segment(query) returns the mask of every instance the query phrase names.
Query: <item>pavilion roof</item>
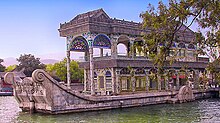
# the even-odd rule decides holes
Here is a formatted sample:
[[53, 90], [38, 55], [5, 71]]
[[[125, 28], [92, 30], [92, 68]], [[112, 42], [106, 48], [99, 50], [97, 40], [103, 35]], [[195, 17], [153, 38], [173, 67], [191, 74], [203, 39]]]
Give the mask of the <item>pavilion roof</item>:
[[110, 19], [110, 18], [105, 12], [102, 8], [100, 9], [95, 10], [80, 14], [73, 18], [70, 22], [76, 20], [84, 19], [85, 18], [90, 18], [88, 17], [92, 18], [96, 18], [100, 16], [100, 15], [104, 15], [106, 19]]

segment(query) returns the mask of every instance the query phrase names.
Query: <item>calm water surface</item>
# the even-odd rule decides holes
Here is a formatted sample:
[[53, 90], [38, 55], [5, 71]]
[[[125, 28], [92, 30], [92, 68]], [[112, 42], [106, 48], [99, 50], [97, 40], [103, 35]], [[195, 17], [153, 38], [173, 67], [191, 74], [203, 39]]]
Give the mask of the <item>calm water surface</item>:
[[153, 123], [157, 122], [166, 123], [193, 123], [197, 122], [212, 123], [220, 123], [220, 99], [213, 99], [201, 100], [193, 102], [181, 104], [169, 104], [155, 105], [140, 107], [121, 109], [110, 110], [102, 111], [89, 112], [58, 115], [33, 114], [32, 115], [28, 113], [21, 112], [16, 101], [13, 97], [0, 97], [0, 123], [79, 123], [117, 123], [117, 122], [121, 123], [125, 122], [126, 123]]

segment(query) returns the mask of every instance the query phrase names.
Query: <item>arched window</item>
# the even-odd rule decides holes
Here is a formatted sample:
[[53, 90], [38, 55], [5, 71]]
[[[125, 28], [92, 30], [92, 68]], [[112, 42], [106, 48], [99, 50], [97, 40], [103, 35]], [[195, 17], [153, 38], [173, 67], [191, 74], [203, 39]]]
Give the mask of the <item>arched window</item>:
[[155, 69], [151, 69], [149, 72], [148, 77], [149, 77], [149, 81], [150, 85], [149, 88], [154, 90], [157, 89], [158, 85], [156, 84], [158, 83], [157, 80], [157, 70]]
[[71, 40], [69, 47], [70, 51], [77, 51], [84, 52], [88, 51], [89, 47], [88, 48], [88, 44], [86, 40], [86, 39], [81, 36], [76, 37], [72, 42]]
[[146, 75], [144, 74], [146, 74], [144, 69], [142, 68], [138, 68], [137, 70], [136, 68], [135, 75], [136, 76], [135, 79], [136, 79], [135, 90], [140, 91], [145, 91], [146, 89], [145, 90], [146, 87], [146, 83], [145, 85], [146, 81]]
[[120, 55], [127, 56], [130, 51], [130, 41], [129, 37], [125, 35], [121, 35], [117, 40], [117, 51], [118, 55]]
[[181, 48], [186, 48], [185, 44], [182, 42], [178, 44], [178, 47]]
[[121, 68], [120, 75], [121, 75], [120, 79], [121, 91], [131, 91], [131, 85], [132, 87], [130, 73], [131, 73], [129, 69], [127, 68], [123, 68], [122, 70]]
[[174, 56], [176, 52], [176, 44], [177, 43], [173, 42], [169, 51], [169, 56]]
[[134, 51], [137, 57], [138, 56], [144, 56], [144, 42], [142, 41], [134, 41]]
[[179, 56], [185, 56], [186, 52], [185, 54], [185, 49], [186, 47], [184, 43], [182, 42], [178, 44], [178, 48], [180, 48], [179, 51]]
[[107, 77], [111, 77], [111, 72], [110, 71], [106, 71], [105, 77], [106, 76]]
[[127, 56], [127, 48], [125, 44], [121, 43], [120, 42], [117, 46], [117, 51], [118, 55], [125, 56]]
[[195, 46], [193, 44], [189, 44], [188, 47], [188, 49], [193, 49], [191, 50], [195, 49]]
[[111, 72], [110, 71], [106, 71], [105, 75], [106, 79], [106, 91], [111, 91], [112, 89], [112, 79]]
[[106, 48], [110, 49], [111, 47], [111, 42], [109, 38], [109, 37], [104, 34], [101, 34], [97, 35], [94, 39], [93, 43], [93, 47], [100, 48]]
[[94, 72], [94, 78], [98, 79], [97, 78], [97, 74], [98, 73]]

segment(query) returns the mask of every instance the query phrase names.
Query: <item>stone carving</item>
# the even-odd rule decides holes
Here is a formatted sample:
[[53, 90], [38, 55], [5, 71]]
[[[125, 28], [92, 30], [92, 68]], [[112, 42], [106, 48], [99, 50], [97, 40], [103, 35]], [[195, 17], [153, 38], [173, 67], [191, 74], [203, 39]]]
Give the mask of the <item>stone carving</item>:
[[34, 82], [38, 83], [42, 83], [45, 79], [45, 75], [43, 70], [39, 69], [35, 70], [32, 74], [32, 78]]
[[7, 72], [4, 76], [4, 81], [9, 84], [13, 84], [14, 80], [14, 74], [11, 72]]
[[130, 74], [132, 72], [127, 68], [123, 68], [122, 70], [121, 68], [120, 74]]
[[21, 88], [22, 92], [26, 92], [28, 94], [33, 94], [35, 92], [34, 83], [31, 79], [32, 78], [25, 77], [27, 78], [24, 78], [21, 84], [21, 86], [22, 90]]
[[181, 102], [179, 103], [190, 101], [195, 100], [195, 97], [194, 97], [192, 89], [188, 86], [182, 86], [179, 91], [178, 96], [177, 94], [178, 100]]

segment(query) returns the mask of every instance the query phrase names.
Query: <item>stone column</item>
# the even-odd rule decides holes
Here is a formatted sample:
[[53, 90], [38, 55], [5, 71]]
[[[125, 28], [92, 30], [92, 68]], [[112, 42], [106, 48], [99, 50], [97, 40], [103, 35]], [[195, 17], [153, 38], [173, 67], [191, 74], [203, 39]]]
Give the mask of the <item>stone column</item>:
[[89, 56], [87, 55], [90, 54], [86, 51], [85, 50], [84, 60], [87, 61], [89, 60]]
[[134, 76], [131, 77], [132, 88], [132, 92], [136, 92], [135, 91], [136, 80]]
[[177, 71], [176, 82], [176, 88], [178, 91], [180, 87], [179, 76], [179, 71]]
[[146, 47], [144, 44], [143, 49], [144, 47], [143, 53], [144, 51], [144, 57], [147, 58]]
[[200, 85], [199, 80], [199, 70], [195, 70], [194, 73], [195, 71], [195, 75], [193, 75], [193, 81], [194, 79], [193, 85], [194, 83], [194, 88], [197, 89], [199, 88], [199, 83]]
[[67, 50], [67, 88], [70, 89], [71, 89], [70, 85], [71, 81], [71, 79], [70, 76], [71, 78], [70, 73], [70, 52], [71, 51]]
[[84, 69], [84, 91], [87, 91], [87, 71], [88, 70]]
[[130, 41], [130, 54], [133, 59], [135, 54], [134, 52], [135, 48], [134, 50], [134, 41]]
[[116, 93], [116, 73], [115, 68], [112, 68], [112, 92], [114, 96]]
[[[146, 77], [146, 86], [145, 84], [146, 88], [146, 92], [150, 91], [149, 90], [149, 78], [147, 74]], [[146, 73], [148, 73], [147, 71]]]
[[100, 57], [103, 57], [103, 48], [100, 48]]
[[113, 59], [117, 58], [117, 43], [116, 39], [113, 38], [112, 40], [111, 51], [111, 56]]
[[120, 77], [118, 71], [115, 73], [117, 73], [116, 76], [116, 84], [115, 82], [116, 86], [116, 94], [120, 94]]
[[[168, 91], [169, 89], [169, 80], [167, 74], [165, 77], [165, 90]], [[167, 71], [167, 73], [168, 73], [168, 72]]]
[[157, 75], [158, 86], [158, 90], [161, 91], [161, 76], [159, 75]]
[[95, 91], [94, 80], [94, 68], [93, 55], [93, 48], [91, 47], [89, 48], [90, 60], [90, 76], [91, 90], [91, 95], [95, 95]]

